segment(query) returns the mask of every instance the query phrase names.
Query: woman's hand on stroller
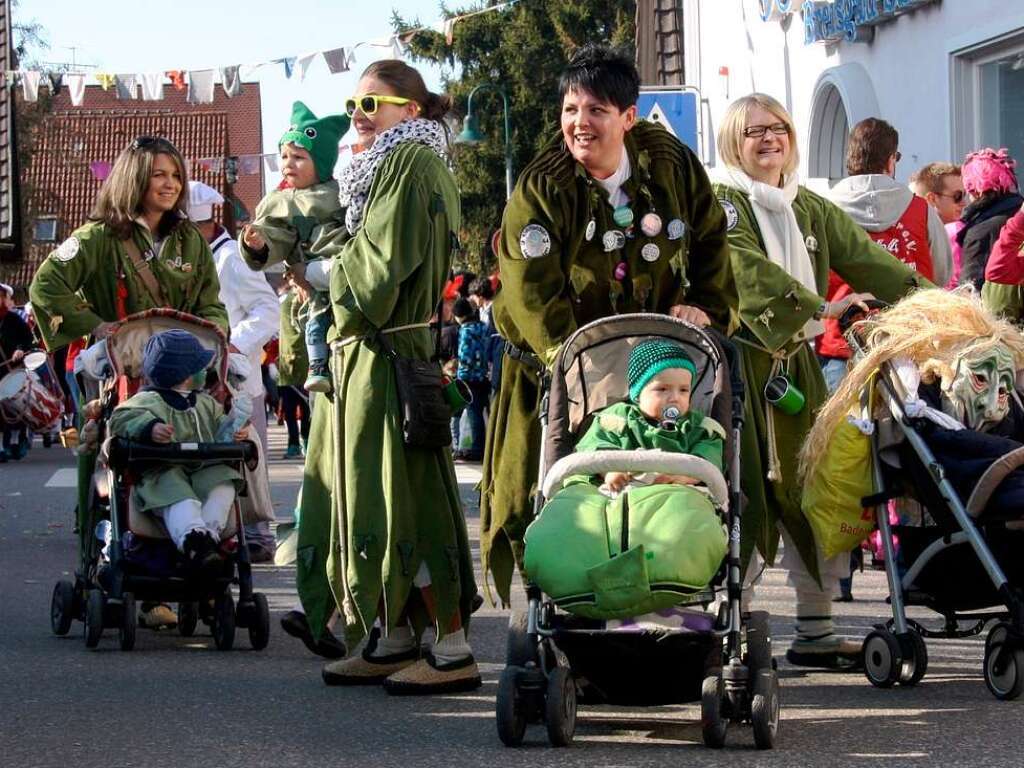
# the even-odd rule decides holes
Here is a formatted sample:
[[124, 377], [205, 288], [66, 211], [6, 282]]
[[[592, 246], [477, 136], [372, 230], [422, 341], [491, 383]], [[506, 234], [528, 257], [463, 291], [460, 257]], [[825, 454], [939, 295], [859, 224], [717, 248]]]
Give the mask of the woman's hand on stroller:
[[95, 339], [100, 340], [107, 338], [112, 333], [116, 327], [118, 323], [110, 322], [102, 322], [93, 329], [92, 335]]
[[700, 327], [708, 327], [711, 323], [710, 319], [706, 313], [698, 307], [680, 304], [670, 307], [669, 312], [669, 316], [691, 323]]
[[164, 444], [172, 442], [174, 435], [174, 429], [172, 425], [161, 422], [154, 425], [151, 432], [151, 438], [154, 443], [159, 443]]
[[865, 313], [869, 312], [870, 308], [867, 302], [876, 300], [874, 295], [870, 293], [852, 293], [839, 300], [825, 303], [825, 307], [821, 314], [823, 318], [830, 319], [838, 319], [852, 306], [858, 307]]
[[632, 474], [624, 472], [609, 472], [605, 474], [603, 483], [601, 488], [617, 493], [621, 492], [632, 479]]
[[237, 441], [243, 441], [248, 439], [250, 434], [251, 426], [251, 422], [247, 422], [239, 428], [234, 434], [234, 439]]

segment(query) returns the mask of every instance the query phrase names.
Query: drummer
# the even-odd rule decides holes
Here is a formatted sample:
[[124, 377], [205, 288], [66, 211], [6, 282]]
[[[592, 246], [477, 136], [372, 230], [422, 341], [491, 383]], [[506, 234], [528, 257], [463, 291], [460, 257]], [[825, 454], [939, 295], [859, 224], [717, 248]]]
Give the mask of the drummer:
[[[140, 135], [120, 153], [99, 192], [89, 219], [48, 256], [31, 280], [30, 295], [36, 322], [50, 352], [71, 344], [79, 344], [84, 336], [106, 339], [120, 319], [137, 312], [164, 306], [211, 321], [229, 334], [227, 312], [219, 297], [219, 282], [209, 245], [187, 215], [189, 192], [185, 162], [177, 148], [168, 139]], [[79, 458], [77, 523], [83, 551], [92, 532], [89, 496], [94, 456], [83, 456]], [[177, 619], [169, 608], [153, 618], [147, 610], [142, 618], [147, 626], [172, 625]]]
[[[19, 314], [14, 311], [13, 290], [11, 286], [0, 282], [0, 380], [22, 367], [23, 356], [33, 347], [33, 338], [29, 327]], [[0, 413], [3, 435], [0, 450], [0, 463], [5, 463], [10, 459], [17, 461], [27, 455], [30, 445], [30, 438], [26, 425], [7, 422]]]

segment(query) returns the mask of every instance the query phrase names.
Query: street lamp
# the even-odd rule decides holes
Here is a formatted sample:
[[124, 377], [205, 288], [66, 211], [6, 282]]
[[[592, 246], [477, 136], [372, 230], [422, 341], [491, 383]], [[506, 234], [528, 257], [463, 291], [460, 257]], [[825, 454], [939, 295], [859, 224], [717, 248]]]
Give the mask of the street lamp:
[[513, 189], [512, 154], [508, 96], [503, 87], [490, 83], [484, 83], [477, 86], [470, 92], [467, 102], [467, 111], [462, 132], [455, 139], [455, 143], [472, 145], [481, 143], [486, 139], [480, 131], [479, 124], [472, 107], [474, 95], [481, 90], [494, 90], [501, 95], [503, 105], [504, 127], [504, 142], [506, 181], [506, 197], [510, 200]]

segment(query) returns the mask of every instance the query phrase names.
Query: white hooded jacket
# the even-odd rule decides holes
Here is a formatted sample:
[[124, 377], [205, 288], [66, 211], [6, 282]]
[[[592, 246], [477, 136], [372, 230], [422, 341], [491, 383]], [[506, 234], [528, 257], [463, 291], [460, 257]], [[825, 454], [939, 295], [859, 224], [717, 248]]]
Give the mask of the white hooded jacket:
[[240, 257], [236, 241], [232, 239], [226, 231], [222, 231], [218, 237], [210, 244], [220, 284], [220, 298], [227, 309], [231, 334], [230, 342], [250, 361], [251, 374], [245, 382], [244, 391], [254, 398], [263, 396], [265, 392], [260, 372], [263, 346], [278, 333], [280, 313], [280, 306], [276, 295], [262, 272], [251, 270]]
[[[865, 174], [848, 177], [840, 181], [829, 193], [829, 198], [867, 232], [877, 232], [889, 229], [903, 216], [914, 195], [910, 189], [884, 174]], [[934, 275], [934, 284], [945, 287], [952, 270], [952, 255], [949, 240], [944, 227], [935, 210], [928, 206], [928, 237]]]

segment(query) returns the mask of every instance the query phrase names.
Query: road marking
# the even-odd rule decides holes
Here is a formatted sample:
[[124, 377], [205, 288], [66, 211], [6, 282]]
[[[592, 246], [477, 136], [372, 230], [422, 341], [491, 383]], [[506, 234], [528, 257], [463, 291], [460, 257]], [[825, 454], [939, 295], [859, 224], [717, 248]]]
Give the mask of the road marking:
[[73, 488], [77, 487], [77, 468], [63, 468], [56, 471], [46, 483], [44, 487], [53, 488]]

